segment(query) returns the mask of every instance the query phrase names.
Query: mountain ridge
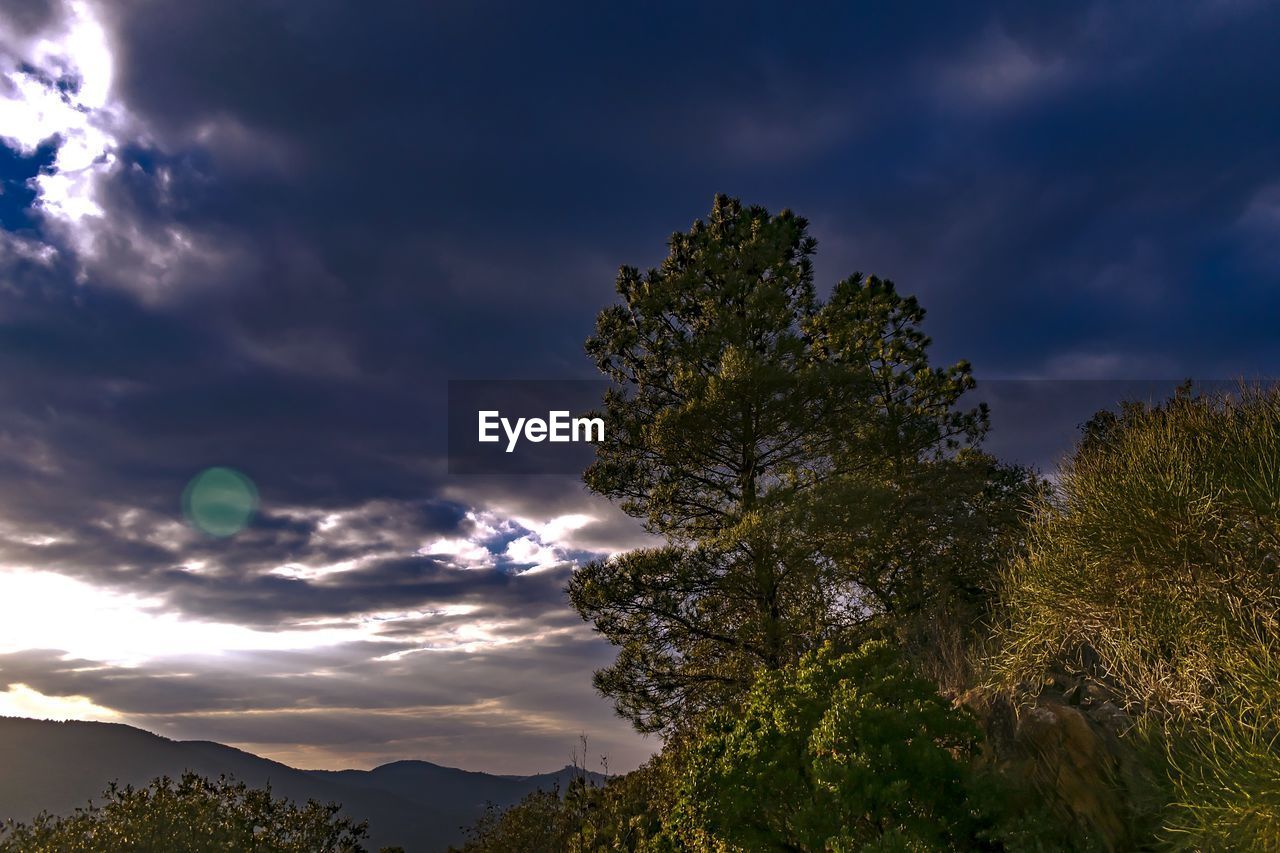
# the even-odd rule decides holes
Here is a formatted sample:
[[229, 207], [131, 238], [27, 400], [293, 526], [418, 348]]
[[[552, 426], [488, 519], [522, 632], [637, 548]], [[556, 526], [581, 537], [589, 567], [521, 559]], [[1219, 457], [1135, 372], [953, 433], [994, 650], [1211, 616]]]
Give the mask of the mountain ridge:
[[[346, 815], [369, 822], [369, 849], [397, 845], [412, 853], [439, 851], [463, 840], [463, 828], [473, 822], [490, 802], [505, 807], [534, 790], [565, 786], [573, 776], [586, 772], [570, 767], [525, 777], [504, 776], [449, 767], [418, 759], [399, 759], [368, 770], [304, 770], [223, 744], [205, 740], [178, 741], [123, 723], [84, 721], [56, 721], [0, 716], [0, 819], [28, 820], [41, 811], [65, 815], [99, 797], [110, 782], [142, 786], [159, 776], [177, 777], [187, 771], [214, 778], [224, 774], [255, 787], [270, 786], [276, 795], [299, 801], [340, 802]], [[596, 784], [604, 778], [598, 773], [585, 773]]]

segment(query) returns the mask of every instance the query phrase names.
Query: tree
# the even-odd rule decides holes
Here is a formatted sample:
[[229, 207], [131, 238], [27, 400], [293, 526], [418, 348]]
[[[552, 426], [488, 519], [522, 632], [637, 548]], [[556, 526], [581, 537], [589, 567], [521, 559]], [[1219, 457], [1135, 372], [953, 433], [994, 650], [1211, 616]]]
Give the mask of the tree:
[[795, 667], [763, 673], [738, 711], [713, 713], [693, 747], [680, 781], [672, 828], [690, 849], [737, 849], [767, 851], [956, 850], [984, 849], [979, 836], [993, 823], [981, 815], [967, 760], [979, 741], [978, 726], [938, 695], [933, 684], [910, 673], [900, 658], [880, 642], [840, 655], [830, 645], [808, 655]]
[[568, 840], [578, 827], [579, 815], [567, 807], [558, 790], [535, 790], [527, 795], [519, 802], [505, 809], [490, 803], [479, 819], [467, 829], [467, 840], [457, 853], [504, 853], [508, 851], [524, 851], [528, 853], [560, 853], [565, 850]]
[[187, 772], [177, 783], [165, 776], [140, 789], [111, 785], [105, 793], [103, 805], [80, 809], [67, 818], [42, 814], [30, 823], [9, 822], [0, 829], [0, 853], [172, 853], [211, 853], [232, 850], [250, 853], [360, 853], [367, 828], [339, 815], [342, 806], [311, 801], [302, 806], [272, 796], [269, 789], [253, 789], [224, 777], [215, 782]]
[[[584, 481], [669, 542], [665, 547], [636, 551], [582, 568], [571, 581], [568, 594], [581, 615], [621, 649], [616, 664], [597, 673], [596, 684], [643, 731], [670, 731], [687, 718], [743, 695], [759, 668], [778, 669], [833, 636], [890, 611], [920, 610], [941, 576], [927, 579], [923, 550], [945, 551], [954, 558], [952, 578], [973, 586], [973, 566], [999, 526], [974, 511], [974, 502], [990, 495], [991, 459], [959, 451], [975, 444], [986, 430], [986, 408], [960, 409], [957, 401], [974, 383], [967, 363], [931, 368], [919, 303], [898, 293], [891, 282], [858, 273], [838, 283], [825, 303], [815, 296], [811, 258], [817, 248], [804, 219], [788, 211], [775, 215], [719, 195], [708, 218], [671, 237], [668, 257], [657, 270], [620, 269], [616, 285], [623, 301], [601, 312], [586, 351], [614, 384], [603, 402], [608, 429]], [[947, 524], [963, 516], [970, 520], [971, 542]]]
[[584, 776], [574, 778], [562, 797], [558, 790], [532, 792], [519, 802], [503, 810], [490, 804], [483, 816], [467, 830], [467, 842], [458, 853], [543, 853], [601, 853], [605, 851], [646, 851], [650, 853], [664, 853], [678, 849], [665, 834], [663, 824], [672, 794], [672, 764], [669, 755], [657, 755], [646, 765], [630, 773], [610, 778], [601, 786], [590, 784]]

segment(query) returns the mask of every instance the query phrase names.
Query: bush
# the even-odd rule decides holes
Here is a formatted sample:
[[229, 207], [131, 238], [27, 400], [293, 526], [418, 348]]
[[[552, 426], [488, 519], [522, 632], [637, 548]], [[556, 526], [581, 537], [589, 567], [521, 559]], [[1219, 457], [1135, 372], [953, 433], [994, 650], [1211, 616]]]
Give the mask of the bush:
[[801, 850], [820, 851], [981, 849], [980, 832], [989, 822], [979, 812], [967, 763], [980, 735], [973, 722], [938, 695], [932, 684], [911, 674], [884, 644], [868, 644], [849, 654], [837, 654], [830, 646], [807, 656], [797, 668], [762, 674], [740, 710], [713, 715], [691, 750], [679, 781], [678, 797], [671, 823], [673, 833], [692, 849]]
[[481, 818], [467, 830], [467, 842], [459, 849], [460, 853], [505, 853], [509, 851], [524, 851], [528, 853], [559, 853], [566, 849], [568, 838], [578, 829], [578, 816], [564, 805], [558, 791], [536, 790], [525, 796], [520, 802], [505, 809], [490, 803]]
[[1280, 692], [1280, 653], [1271, 643], [1260, 644], [1252, 660], [1222, 678], [1218, 693], [1203, 713], [1153, 728], [1152, 739], [1160, 746], [1167, 761], [1170, 795], [1163, 834], [1170, 848], [1178, 850], [1280, 850]]
[[1004, 616], [999, 651], [991, 663], [1008, 683], [1038, 683], [1050, 670], [1062, 668], [1102, 676], [1121, 690], [1129, 705], [1173, 715], [1204, 709], [1223, 675], [1249, 666], [1261, 636], [1277, 636], [1280, 593], [1277, 577], [1280, 539], [1280, 391], [1245, 388], [1238, 396], [1192, 397], [1185, 391], [1162, 407], [1127, 406], [1120, 416], [1104, 415], [1094, 418], [1076, 455], [1063, 466], [1056, 494], [1041, 503], [1030, 532], [1028, 555], [1014, 562], [1004, 583]]
[[663, 752], [635, 771], [609, 779], [603, 787], [592, 789], [592, 796], [582, 814], [580, 827], [569, 839], [565, 849], [571, 853], [600, 853], [620, 851], [642, 851], [646, 853], [664, 853], [678, 849], [665, 832], [664, 820], [671, 808], [673, 767], [679, 748], [670, 740]]
[[1194, 397], [1185, 389], [1161, 406], [1126, 405], [1119, 414], [1101, 413], [1088, 424], [1080, 448], [1063, 468], [1056, 493], [1041, 503], [1032, 526], [1027, 556], [1013, 562], [1005, 580], [1002, 617], [991, 665], [1005, 685], [1036, 689], [1052, 671], [1103, 679], [1141, 721], [1139, 742], [1152, 747], [1153, 764], [1168, 777], [1163, 841], [1177, 849], [1280, 849], [1280, 658], [1275, 647], [1280, 623], [1280, 390], [1244, 387], [1237, 394]]
[[340, 805], [309, 802], [301, 807], [287, 800], [273, 798], [269, 789], [252, 789], [224, 778], [214, 782], [188, 772], [176, 783], [168, 777], [158, 778], [145, 788], [109, 786], [101, 806], [91, 805], [66, 818], [42, 814], [30, 823], [9, 822], [0, 831], [0, 853], [212, 853], [232, 850], [250, 853], [360, 853], [367, 828], [339, 816]]
[[460, 853], [602, 853], [606, 851], [645, 851], [657, 853], [676, 849], [664, 834], [662, 820], [670, 801], [670, 758], [675, 750], [669, 745], [667, 750], [634, 772], [611, 778], [602, 786], [590, 785], [583, 776], [573, 780], [563, 797], [556, 791], [535, 791], [516, 804], [504, 810], [490, 805], [480, 820], [467, 830], [468, 839]]

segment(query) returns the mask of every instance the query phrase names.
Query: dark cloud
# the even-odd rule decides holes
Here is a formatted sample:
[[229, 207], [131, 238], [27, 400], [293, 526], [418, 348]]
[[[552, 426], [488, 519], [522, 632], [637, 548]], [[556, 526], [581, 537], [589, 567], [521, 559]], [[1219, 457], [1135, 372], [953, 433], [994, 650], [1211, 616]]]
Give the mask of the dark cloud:
[[564, 613], [563, 590], [568, 572], [540, 573], [534, 579], [501, 569], [452, 569], [437, 558], [416, 556], [377, 561], [368, 567], [344, 571], [322, 582], [259, 574], [232, 580], [181, 572], [170, 575], [171, 601], [187, 613], [253, 623], [278, 624], [282, 618], [338, 615], [449, 604], [470, 604], [480, 609], [469, 614], [474, 621], [489, 616], [514, 616], [535, 620]]
[[13, 0], [5, 5], [3, 17], [17, 29], [20, 34], [25, 35], [37, 34], [54, 22], [62, 4], [56, 0]]
[[[715, 191], [806, 214], [818, 239], [823, 285], [858, 269], [888, 275], [923, 298], [940, 357], [973, 359], [981, 377], [1225, 377], [1274, 371], [1280, 358], [1272, 326], [1280, 301], [1280, 83], [1272, 42], [1280, 11], [1270, 4], [1015, 3], [905, 11], [878, 4], [821, 4], [800, 14], [780, 4], [528, 5], [489, 3], [126, 2], [96, 5], [115, 64], [111, 108], [71, 111], [56, 133], [0, 132], [0, 567], [56, 573], [140, 602], [140, 611], [282, 635], [341, 627], [350, 633], [326, 647], [114, 662], [63, 660], [62, 648], [0, 657], [0, 681], [94, 701], [165, 732], [269, 746], [276, 754], [328, 764], [412, 755], [495, 769], [537, 770], [586, 727], [634, 761], [644, 750], [590, 693], [589, 673], [611, 654], [568, 610], [561, 591], [572, 564], [648, 542], [642, 529], [568, 477], [452, 477], [445, 473], [446, 379], [591, 377], [581, 346], [621, 264], [656, 264], [668, 234], [705, 212]], [[35, 81], [66, 105], [93, 86], [92, 69], [36, 54], [36, 38], [74, 23], [74, 5], [8, 2], [0, 28], [1, 98]], [[996, 429], [994, 445], [1021, 461], [1045, 462], [1066, 445], [1086, 398], [1049, 384], [1032, 393], [993, 387]], [[233, 465], [258, 483], [263, 512], [241, 535], [213, 540], [182, 525], [178, 498], [190, 478], [208, 465]], [[57, 154], [94, 141], [100, 132], [113, 142], [86, 168], [101, 217], [69, 216], [32, 179], [58, 176]]]

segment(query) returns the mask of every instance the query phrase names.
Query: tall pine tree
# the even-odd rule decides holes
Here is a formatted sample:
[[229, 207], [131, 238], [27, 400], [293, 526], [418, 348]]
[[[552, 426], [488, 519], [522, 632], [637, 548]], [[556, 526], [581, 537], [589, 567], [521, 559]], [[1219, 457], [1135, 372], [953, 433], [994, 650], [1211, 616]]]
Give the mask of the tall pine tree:
[[940, 522], [974, 517], [969, 504], [991, 493], [991, 460], [963, 450], [979, 441], [987, 426], [986, 408], [961, 409], [957, 400], [974, 384], [968, 363], [931, 368], [921, 306], [887, 281], [857, 273], [838, 283], [825, 303], [815, 296], [811, 259], [817, 247], [804, 219], [717, 196], [709, 217], [670, 239], [668, 257], [657, 270], [620, 269], [616, 284], [622, 301], [601, 312], [586, 351], [614, 384], [604, 400], [607, 434], [584, 481], [668, 541], [664, 547], [632, 552], [583, 567], [571, 581], [569, 595], [578, 612], [621, 649], [615, 664], [596, 673], [596, 684], [641, 731], [671, 731], [687, 718], [740, 696], [759, 669], [783, 667], [823, 641], [895, 611], [918, 610], [938, 591], [937, 565], [961, 588], [972, 583], [991, 537], [985, 528], [967, 538], [938, 532]]

